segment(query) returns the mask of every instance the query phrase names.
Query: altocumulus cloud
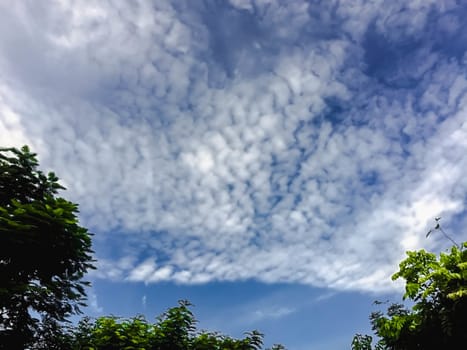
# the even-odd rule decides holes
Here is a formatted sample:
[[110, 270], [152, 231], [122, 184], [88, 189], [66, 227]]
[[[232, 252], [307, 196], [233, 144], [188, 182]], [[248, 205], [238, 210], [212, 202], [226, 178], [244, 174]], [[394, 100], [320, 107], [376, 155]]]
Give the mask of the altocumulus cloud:
[[[436, 238], [426, 242], [423, 237], [433, 218], [441, 213], [447, 222], [465, 211], [467, 188], [467, 103], [466, 8], [452, 1], [375, 1], [289, 2], [233, 0], [229, 2], [154, 1], [115, 2], [62, 0], [47, 2], [18, 2], [0, 5], [0, 141], [7, 146], [28, 143], [38, 152], [44, 165], [57, 171], [68, 188], [68, 194], [80, 204], [83, 223], [95, 231], [99, 249], [99, 269], [95, 277], [129, 281], [194, 283], [255, 279], [265, 282], [293, 282], [346, 290], [383, 291], [391, 288], [389, 276], [406, 249], [444, 247], [446, 243]], [[279, 314], [293, 311], [279, 309]]]

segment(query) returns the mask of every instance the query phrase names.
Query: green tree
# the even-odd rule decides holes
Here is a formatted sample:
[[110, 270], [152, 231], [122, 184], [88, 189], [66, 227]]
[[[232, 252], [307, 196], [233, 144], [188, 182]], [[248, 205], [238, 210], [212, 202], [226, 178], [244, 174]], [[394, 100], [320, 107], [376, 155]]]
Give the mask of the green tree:
[[[171, 308], [158, 317], [156, 324], [151, 324], [142, 316], [126, 319], [111, 317], [101, 317], [94, 320], [85, 317], [76, 327], [71, 329], [69, 348], [73, 350], [184, 350], [255, 350], [262, 349], [263, 335], [257, 331], [248, 332], [243, 339], [237, 339], [214, 332], [196, 331], [196, 320], [190, 308], [190, 303], [186, 301], [180, 301], [178, 306]], [[284, 350], [284, 346], [276, 345], [270, 350]]]
[[54, 173], [45, 174], [39, 170], [36, 155], [25, 146], [19, 150], [15, 148], [0, 148], [0, 349], [49, 348], [60, 348], [60, 325], [70, 314], [77, 313], [85, 301], [85, 287], [89, 284], [81, 279], [93, 265], [90, 235], [86, 229], [78, 225], [77, 215], [79, 206], [58, 196], [58, 191], [63, 189]]
[[[398, 272], [393, 275], [393, 280], [400, 278], [405, 279], [405, 293], [403, 298], [411, 301], [413, 305], [408, 308], [401, 304], [391, 304], [386, 312], [375, 312], [370, 315], [371, 324], [374, 331], [379, 338], [375, 349], [391, 349], [395, 350], [418, 349], [452, 349], [459, 348], [459, 344], [465, 348], [467, 341], [467, 249], [467, 241], [459, 246], [455, 244], [448, 253], [441, 253], [439, 257], [432, 253], [423, 250], [407, 253], [408, 257], [400, 263]], [[352, 343], [352, 350], [371, 350], [371, 336], [356, 335]]]

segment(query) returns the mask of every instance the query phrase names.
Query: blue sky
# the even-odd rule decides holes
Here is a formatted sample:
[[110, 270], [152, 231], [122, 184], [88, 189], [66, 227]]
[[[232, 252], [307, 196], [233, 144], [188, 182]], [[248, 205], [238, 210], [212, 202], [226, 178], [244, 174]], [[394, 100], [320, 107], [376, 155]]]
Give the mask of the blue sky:
[[406, 250], [422, 248], [439, 251], [450, 245], [438, 235], [424, 236], [440, 214], [444, 226], [459, 241], [465, 240], [467, 177], [467, 2], [446, 0], [404, 1], [271, 1], [267, 0], [193, 1], [56, 1], [0, 3], [0, 141], [3, 146], [29, 145], [39, 154], [42, 167], [56, 171], [67, 188], [66, 197], [80, 204], [80, 219], [93, 232], [98, 270], [89, 276], [93, 282], [88, 313], [130, 316], [142, 312], [150, 319], [183, 298], [193, 301], [201, 327], [237, 335], [256, 328], [266, 333], [266, 343], [281, 342], [292, 350], [348, 349], [353, 333], [369, 331], [368, 317], [374, 299], [399, 299], [400, 285], [389, 280]]

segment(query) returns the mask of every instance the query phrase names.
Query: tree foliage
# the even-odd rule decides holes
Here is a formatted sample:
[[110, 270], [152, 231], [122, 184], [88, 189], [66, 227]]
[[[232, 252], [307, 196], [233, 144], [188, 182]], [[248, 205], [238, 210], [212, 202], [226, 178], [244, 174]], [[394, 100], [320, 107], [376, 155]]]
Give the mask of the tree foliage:
[[54, 173], [45, 174], [39, 170], [36, 155], [25, 146], [21, 149], [5, 148], [0, 149], [0, 348], [11, 349], [23, 349], [27, 347], [53, 348], [51, 337], [60, 333], [60, 325], [70, 314], [79, 312], [79, 307], [84, 305], [86, 283], [82, 279], [87, 270], [93, 267], [92, 262], [91, 237], [87, 230], [79, 225], [77, 217], [78, 206], [58, 196], [58, 191], [63, 189]]
[[[123, 349], [128, 350], [253, 350], [262, 349], [263, 335], [256, 331], [249, 332], [243, 339], [237, 339], [214, 332], [196, 331], [196, 320], [190, 308], [190, 303], [186, 301], [180, 301], [178, 306], [169, 309], [158, 318], [156, 324], [151, 324], [142, 316], [126, 319], [114, 317], [101, 317], [94, 320], [83, 318], [76, 328], [71, 329], [68, 348], [72, 350], [119, 350]], [[275, 345], [271, 350], [286, 349], [280, 345]]]
[[[405, 292], [403, 298], [411, 301], [414, 305], [409, 309], [401, 304], [392, 304], [385, 313], [375, 312], [370, 315], [372, 327], [379, 339], [374, 349], [391, 349], [395, 350], [416, 349], [451, 349], [458, 348], [458, 344], [467, 344], [467, 249], [467, 241], [459, 247], [455, 244], [448, 253], [441, 253], [439, 257], [432, 253], [423, 250], [407, 253], [407, 258], [400, 263], [398, 272], [393, 275], [393, 280], [400, 278], [405, 279]], [[372, 337], [358, 334], [354, 338], [352, 345], [352, 350], [371, 350]]]

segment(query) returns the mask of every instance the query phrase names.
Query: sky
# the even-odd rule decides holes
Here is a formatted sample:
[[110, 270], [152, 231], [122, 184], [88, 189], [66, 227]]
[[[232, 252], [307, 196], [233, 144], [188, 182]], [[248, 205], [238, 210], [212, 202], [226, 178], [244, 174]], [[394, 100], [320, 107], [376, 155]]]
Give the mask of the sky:
[[93, 282], [87, 314], [132, 316], [141, 312], [151, 320], [180, 299], [190, 299], [201, 327], [241, 337], [243, 331], [258, 329], [266, 334], [266, 345], [279, 342], [291, 350], [348, 350], [354, 333], [371, 331], [368, 320], [375, 299], [400, 301], [402, 284], [390, 280], [406, 251], [423, 248], [439, 253], [451, 245], [439, 232], [424, 238], [438, 215], [444, 228], [457, 242], [466, 241], [467, 161], [467, 2], [463, 0], [362, 1], [180, 0], [168, 1], [31, 1], [0, 1], [0, 146], [29, 145], [38, 155], [42, 169], [55, 171], [67, 189], [62, 195], [80, 205], [80, 222], [92, 232], [98, 269], [87, 277]]

